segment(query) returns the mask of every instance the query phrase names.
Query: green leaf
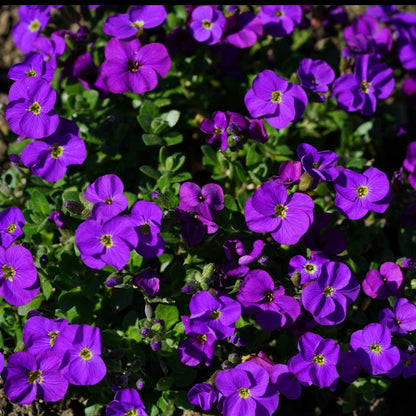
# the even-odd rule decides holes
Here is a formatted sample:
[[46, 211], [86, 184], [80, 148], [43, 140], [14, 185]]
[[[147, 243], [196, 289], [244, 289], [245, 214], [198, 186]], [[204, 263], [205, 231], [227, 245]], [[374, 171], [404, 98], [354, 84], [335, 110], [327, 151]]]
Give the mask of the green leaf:
[[158, 146], [163, 144], [161, 137], [156, 134], [143, 134], [142, 137], [142, 139], [145, 145], [148, 146]]
[[176, 110], [170, 110], [166, 115], [166, 120], [169, 126], [170, 127], [174, 127], [177, 123], [180, 117], [180, 112]]
[[85, 90], [82, 95], [83, 95], [83, 97], [86, 101], [87, 102], [90, 109], [95, 109], [96, 106], [99, 98], [99, 94], [98, 91], [91, 89], [89, 90]]
[[159, 115], [159, 109], [150, 101], [145, 101], [142, 105], [140, 111], [140, 115], [146, 115], [153, 119]]
[[49, 203], [43, 193], [36, 189], [32, 188], [27, 190], [31, 196], [31, 199], [30, 199], [32, 206], [34, 210], [40, 213], [44, 216], [48, 216], [51, 210], [50, 209]]
[[183, 140], [183, 135], [180, 133], [176, 131], [170, 131], [172, 132], [165, 133], [163, 138], [164, 138], [165, 141], [167, 146], [172, 146], [181, 143]]
[[150, 115], [144, 114], [140, 114], [137, 116], [137, 120], [140, 125], [142, 128], [146, 133], [150, 133], [152, 131], [151, 126], [152, 118]]
[[151, 128], [153, 133], [160, 134], [164, 133], [169, 127], [169, 126], [168, 122], [163, 119], [159, 117], [156, 118], [151, 121]]
[[163, 319], [165, 323], [165, 326], [167, 330], [169, 329], [177, 323], [179, 319], [179, 312], [177, 306], [173, 305], [165, 304], [158, 304], [155, 311], [155, 317], [159, 319]]
[[141, 172], [143, 172], [145, 175], [157, 180], [161, 175], [157, 170], [152, 167], [148, 165], [144, 165], [139, 168]]
[[17, 309], [18, 315], [23, 316], [27, 315], [28, 312], [32, 310], [37, 310], [45, 299], [44, 295], [40, 292], [35, 298], [25, 305], [19, 306]]

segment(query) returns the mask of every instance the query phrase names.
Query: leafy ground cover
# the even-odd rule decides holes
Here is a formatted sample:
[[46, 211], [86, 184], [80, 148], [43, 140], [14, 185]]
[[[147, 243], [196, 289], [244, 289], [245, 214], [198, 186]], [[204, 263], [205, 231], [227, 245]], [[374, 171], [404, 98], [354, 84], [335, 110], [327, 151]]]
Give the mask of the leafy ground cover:
[[401, 6], [117, 6], [1, 6], [0, 143], [1, 174], [0, 191], [0, 354], [2, 391], [0, 411], [9, 415], [235, 415], [318, 415], [405, 414], [410, 408], [416, 370], [415, 242], [416, 164], [415, 119], [415, 11]]

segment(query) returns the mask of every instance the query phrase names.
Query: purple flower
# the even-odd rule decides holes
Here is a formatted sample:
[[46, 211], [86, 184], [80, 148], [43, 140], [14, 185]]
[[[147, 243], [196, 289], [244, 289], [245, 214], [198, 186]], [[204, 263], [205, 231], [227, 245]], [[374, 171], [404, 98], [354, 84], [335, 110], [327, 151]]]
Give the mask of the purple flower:
[[217, 340], [222, 340], [232, 335], [235, 330], [235, 322], [241, 317], [241, 306], [239, 302], [228, 296], [221, 296], [215, 297], [207, 291], [201, 291], [193, 296], [189, 304], [189, 308], [191, 313], [189, 324], [191, 331], [201, 334], [211, 331], [216, 336]]
[[384, 213], [388, 207], [392, 198], [392, 194], [389, 181], [385, 173], [376, 168], [371, 167], [361, 174], [351, 170], [345, 169], [340, 173], [335, 182], [335, 189], [336, 193], [335, 200], [335, 207], [346, 217], [353, 220], [361, 219], [370, 211], [378, 213]]
[[272, 237], [280, 244], [290, 245], [297, 243], [302, 236], [308, 229], [313, 220], [313, 212], [314, 204], [312, 199], [308, 195], [297, 192], [288, 195], [286, 188], [284, 186], [272, 181], [269, 181], [262, 184], [246, 202], [244, 210], [246, 223], [250, 230], [256, 232], [271, 232]]
[[289, 262], [288, 269], [288, 273], [290, 277], [297, 271], [300, 275], [300, 284], [303, 285], [309, 282], [316, 280], [320, 276], [323, 264], [330, 260], [326, 258], [316, 254], [312, 255], [307, 259], [301, 255], [297, 255], [291, 258]]
[[282, 162], [279, 167], [279, 176], [271, 178], [277, 183], [281, 184], [287, 187], [291, 186], [299, 181], [302, 173], [302, 169], [301, 162], [297, 161], [291, 161], [287, 160]]
[[160, 279], [158, 275], [151, 269], [146, 269], [134, 277], [131, 282], [135, 286], [141, 288], [145, 292], [147, 296], [153, 297], [159, 290], [160, 286]]
[[58, 32], [51, 33], [50, 37], [40, 35], [34, 40], [33, 45], [34, 50], [38, 52], [43, 56], [44, 60], [50, 64], [52, 68], [56, 69], [58, 64], [57, 61], [59, 56], [60, 56], [64, 53], [66, 48], [66, 44], [65, 37], [60, 35]]
[[313, 179], [312, 188], [318, 186], [321, 181], [335, 181], [339, 174], [340, 173], [336, 166], [335, 166], [338, 160], [338, 155], [334, 152], [329, 150], [319, 151], [312, 145], [305, 143], [300, 143], [297, 148], [297, 153], [304, 169]]
[[190, 327], [190, 316], [180, 316], [184, 325], [187, 338], [179, 343], [177, 351], [178, 351], [178, 357], [182, 363], [188, 366], [197, 366], [203, 361], [207, 367], [210, 365], [213, 357], [217, 341], [217, 339], [213, 332], [208, 327], [207, 330], [200, 333], [192, 331]]
[[343, 263], [331, 261], [323, 264], [321, 272], [317, 280], [305, 285], [302, 291], [302, 302], [305, 309], [309, 311], [317, 322], [322, 325], [335, 325], [345, 320], [347, 306], [352, 304], [358, 296], [360, 289], [360, 285], [348, 267]]
[[128, 205], [127, 197], [123, 193], [124, 189], [124, 185], [121, 179], [116, 175], [110, 174], [98, 177], [92, 184], [89, 184], [85, 191], [84, 196], [89, 202], [93, 203], [92, 214], [96, 219], [105, 221], [105, 220], [113, 218], [126, 209]]
[[374, 299], [386, 299], [391, 296], [395, 296], [397, 297], [401, 295], [403, 291], [405, 281], [400, 267], [396, 263], [390, 262], [385, 262], [380, 267], [380, 271], [373, 269], [368, 271], [362, 284], [363, 290], [367, 295]]
[[362, 54], [368, 54], [380, 58], [388, 53], [391, 49], [393, 41], [391, 32], [389, 28], [385, 27], [380, 28], [377, 20], [371, 16], [366, 14], [357, 17], [352, 21], [351, 25], [344, 28], [343, 31], [344, 38], [347, 46], [343, 52], [344, 56], [351, 56], [356, 57]]
[[2, 247], [7, 248], [19, 237], [24, 233], [22, 229], [26, 223], [23, 214], [19, 208], [15, 207], [9, 207], [4, 209], [0, 213], [0, 241]]
[[416, 141], [415, 141], [408, 143], [406, 150], [406, 155], [403, 164], [404, 170], [405, 168], [408, 173], [408, 177], [409, 183], [412, 187], [412, 188], [416, 189]]
[[400, 359], [400, 354], [398, 348], [395, 346], [391, 345], [391, 332], [387, 327], [377, 323], [371, 323], [363, 328], [362, 330], [355, 331], [351, 336], [350, 342], [351, 348], [355, 356], [358, 360], [363, 368], [372, 375], [385, 374], [390, 370], [397, 365]]
[[36, 357], [28, 352], [14, 352], [7, 360], [7, 367], [3, 370], [2, 377], [4, 380], [4, 391], [8, 399], [13, 403], [25, 405], [33, 402], [37, 396], [44, 401], [55, 402], [62, 399], [65, 395], [68, 387], [68, 382], [63, 376], [58, 369], [60, 363], [60, 359], [54, 352], [48, 351], [39, 353]]
[[68, 166], [75, 165], [80, 165], [84, 163], [86, 156], [86, 147], [83, 139], [79, 137], [80, 133], [79, 129], [75, 122], [63, 118], [59, 118], [59, 125], [53, 134], [40, 140], [34, 140], [26, 145], [21, 154], [22, 163], [29, 169], [31, 173], [49, 182], [54, 182], [62, 178], [67, 172]]
[[305, 91], [297, 84], [291, 83], [280, 77], [270, 70], [264, 70], [255, 77], [252, 84], [252, 88], [248, 90], [244, 99], [246, 107], [251, 116], [255, 118], [265, 116], [266, 121], [273, 127], [280, 129], [284, 128], [292, 121], [296, 121], [302, 116], [308, 100]]
[[169, 72], [171, 65], [171, 60], [168, 54], [166, 47], [160, 43], [152, 43], [142, 46], [140, 42], [137, 38], [130, 40], [120, 40], [116, 38], [112, 38], [107, 44], [105, 50], [105, 60], [100, 67], [100, 75], [109, 91], [116, 94], [120, 94], [129, 91], [140, 94], [150, 91], [156, 88], [160, 77], [164, 77]]
[[339, 375], [342, 380], [347, 383], [351, 383], [356, 380], [359, 376], [361, 367], [359, 361], [355, 358], [353, 353], [350, 351], [340, 351], [337, 367]]
[[64, 228], [65, 226], [66, 221], [66, 217], [63, 211], [56, 211], [54, 210], [49, 214], [48, 219], [51, 223], [55, 224], [56, 227], [60, 228]]
[[[395, 20], [398, 25], [398, 30], [396, 43], [396, 47], [398, 50], [398, 57], [403, 68], [410, 71], [416, 69], [416, 43], [415, 39], [416, 33], [416, 29], [415, 22], [409, 25], [402, 22], [396, 16]], [[413, 16], [415, 14], [404, 14], [402, 15]]]
[[272, 367], [270, 373], [271, 382], [278, 391], [286, 397], [291, 400], [295, 400], [299, 398], [301, 394], [301, 384], [294, 374], [290, 369], [291, 358], [288, 362], [288, 365], [282, 364], [277, 364]]
[[21, 63], [17, 63], [11, 66], [8, 73], [8, 77], [13, 80], [24, 79], [28, 77], [38, 77], [43, 79], [49, 82], [53, 80], [54, 70], [48, 62], [45, 62], [41, 54], [37, 53], [31, 53], [26, 56]]
[[369, 6], [365, 11], [365, 15], [367, 15], [371, 16], [375, 18], [380, 22], [389, 23], [398, 11], [395, 5], [375, 5], [373, 6]]
[[189, 26], [192, 36], [199, 42], [203, 42], [212, 45], [218, 43], [222, 35], [225, 23], [225, 18], [221, 11], [216, 8], [206, 5], [195, 7], [192, 13], [192, 19]]
[[228, 134], [227, 130], [228, 124], [227, 116], [224, 112], [220, 111], [215, 111], [211, 116], [211, 118], [207, 118], [203, 120], [200, 127], [201, 131], [211, 136], [207, 138], [207, 142], [211, 144], [214, 140], [220, 140], [221, 144], [221, 150], [224, 151], [227, 149], [228, 143]]
[[57, 338], [61, 336], [61, 333], [69, 324], [67, 320], [60, 318], [54, 320], [41, 316], [34, 316], [27, 320], [23, 329], [23, 341], [28, 352], [34, 355], [36, 355], [44, 351], [55, 351], [55, 342]]
[[250, 47], [256, 43], [258, 39], [263, 33], [263, 25], [258, 15], [247, 11], [241, 13], [238, 11], [227, 18], [225, 23], [224, 34], [224, 42], [231, 44], [238, 48], [246, 48]]
[[339, 377], [336, 367], [338, 361], [340, 346], [332, 339], [325, 339], [318, 335], [310, 332], [308, 332], [301, 336], [298, 342], [298, 346], [299, 352], [296, 356], [292, 357], [291, 370], [301, 383], [312, 384], [322, 387], [330, 387]]
[[414, 331], [416, 328], [416, 306], [407, 299], [405, 298], [397, 298], [393, 306], [393, 310], [386, 308], [379, 312], [379, 322], [384, 325], [388, 327], [393, 334], [397, 334], [402, 336], [406, 336], [410, 331]]
[[115, 395], [113, 400], [106, 407], [106, 416], [123, 416], [127, 415], [136, 416], [147, 416], [147, 413], [145, 411], [145, 407], [137, 390], [132, 388], [128, 388], [117, 391]]
[[260, 18], [266, 32], [275, 37], [282, 37], [290, 34], [298, 26], [299, 26], [302, 20], [302, 10], [301, 6], [296, 5], [276, 5], [268, 6], [262, 5], [258, 15]]
[[102, 350], [101, 340], [101, 336], [99, 328], [84, 324], [73, 324], [65, 327], [55, 341], [55, 350], [62, 359], [60, 367], [61, 372], [70, 383], [76, 385], [92, 385], [96, 384], [102, 380], [106, 373], [106, 366], [100, 355]]
[[209, 220], [214, 220], [217, 216], [219, 211], [224, 208], [224, 196], [222, 188], [219, 185], [212, 183], [204, 185], [202, 189], [196, 184], [192, 182], [185, 182], [180, 186], [179, 193], [180, 202], [177, 209], [194, 212]]
[[265, 331], [272, 331], [279, 328], [291, 326], [300, 314], [300, 307], [299, 302], [290, 296], [285, 295], [285, 289], [279, 282], [275, 283], [269, 273], [263, 270], [252, 270], [246, 276], [239, 286], [239, 292], [237, 296], [238, 301], [242, 304], [247, 313], [254, 313], [256, 321]]
[[277, 409], [279, 401], [279, 397], [275, 389], [270, 385], [268, 372], [260, 366], [248, 361], [238, 365], [234, 368], [218, 372], [215, 381], [215, 385], [222, 397], [221, 406], [223, 415], [238, 415], [269, 416]]
[[81, 254], [81, 258], [87, 266], [96, 269], [101, 269], [107, 264], [120, 271], [128, 262], [131, 250], [136, 247], [138, 240], [137, 234], [127, 217], [115, 217], [102, 224], [92, 218], [88, 219], [79, 225], [75, 233], [75, 238], [76, 244]]
[[124, 14], [116, 14], [107, 18], [103, 25], [103, 32], [108, 35], [116, 37], [120, 39], [124, 39], [133, 37], [142, 33], [144, 29], [154, 28], [162, 24], [165, 20], [167, 15], [165, 7], [162, 5], [142, 5], [138, 6], [134, 6], [130, 7], [129, 12]]
[[415, 375], [416, 375], [416, 354], [411, 354], [407, 351], [399, 349], [400, 359], [397, 365], [387, 372], [386, 376], [390, 378], [394, 378], [400, 376], [401, 373], [404, 379], [406, 379]]
[[[306, 58], [300, 61], [297, 73], [299, 79], [302, 87], [307, 91], [314, 93], [325, 93], [329, 91], [329, 85], [335, 80], [335, 72], [326, 61], [320, 59], [314, 60]], [[325, 100], [325, 95], [320, 95], [321, 100]]]
[[[179, 218], [180, 224], [180, 233], [182, 237], [186, 244], [190, 247], [200, 243], [204, 238], [206, 233], [208, 232], [207, 227], [202, 221], [200, 221], [197, 215], [191, 212], [189, 212], [179, 209], [175, 211]], [[211, 229], [212, 233], [216, 232], [216, 229]]]
[[14, 82], [9, 91], [9, 103], [5, 109], [5, 117], [12, 131], [17, 134], [34, 139], [42, 138], [50, 135], [55, 132], [59, 124], [59, 117], [53, 109], [56, 99], [56, 92], [44, 79], [29, 77]]
[[363, 115], [367, 116], [375, 113], [376, 107], [377, 99], [385, 99], [392, 93], [395, 82], [392, 69], [384, 63], [380, 62], [375, 58], [369, 55], [360, 55], [356, 60], [355, 66], [353, 74], [345, 74], [336, 79], [333, 85], [333, 93], [340, 108], [350, 112], [360, 110]]
[[217, 394], [215, 390], [211, 384], [207, 383], [198, 383], [193, 386], [189, 391], [187, 395], [189, 402], [195, 405], [199, 405], [202, 410], [210, 410], [217, 399]]
[[40, 288], [40, 284], [36, 268], [34, 264], [32, 255], [29, 250], [19, 245], [13, 245], [6, 249], [0, 246], [0, 296], [4, 297], [5, 301], [13, 305], [20, 306], [29, 303], [37, 294]]
[[12, 27], [12, 37], [15, 44], [25, 55], [33, 51], [33, 41], [38, 37], [41, 30], [47, 26], [50, 17], [49, 14], [49, 10], [42, 9], [42, 6], [36, 6], [22, 5], [18, 7], [18, 17], [21, 20]]

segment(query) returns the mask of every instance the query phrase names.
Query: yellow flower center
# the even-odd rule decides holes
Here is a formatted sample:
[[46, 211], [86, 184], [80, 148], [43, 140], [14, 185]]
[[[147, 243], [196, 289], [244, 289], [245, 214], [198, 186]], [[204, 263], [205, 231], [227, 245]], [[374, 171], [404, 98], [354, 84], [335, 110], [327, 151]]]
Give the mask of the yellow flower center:
[[361, 185], [356, 188], [356, 192], [358, 196], [358, 198], [362, 198], [366, 196], [369, 190], [367, 186], [363, 185]]
[[112, 236], [109, 234], [105, 234], [101, 236], [100, 242], [107, 248], [109, 248], [113, 246]]
[[241, 388], [238, 389], [238, 392], [239, 396], [243, 399], [247, 399], [250, 395], [251, 397], [250, 389], [241, 387]]
[[85, 347], [80, 351], [79, 355], [83, 360], [87, 361], [91, 359], [92, 358], [92, 354], [91, 350]]
[[30, 31], [35, 32], [40, 28], [41, 24], [39, 20], [37, 19], [36, 19], [32, 21], [31, 22], [29, 26], [29, 29]]
[[131, 27], [135, 27], [141, 29], [144, 25], [145, 22], [142, 20], [138, 20], [136, 21], [131, 24]]
[[278, 217], [280, 216], [283, 220], [286, 216], [286, 212], [288, 208], [288, 207], [281, 204], [279, 204], [275, 206], [275, 216]]
[[313, 162], [312, 165], [314, 168], [319, 169], [319, 168], [321, 165], [317, 162]]
[[217, 309], [216, 309], [212, 310], [212, 311], [210, 315], [210, 317], [216, 320], [218, 320], [219, 319], [221, 315], [221, 311]]
[[280, 10], [279, 10], [275, 12], [275, 16], [278, 17], [280, 17], [284, 15], [284, 12]]
[[202, 334], [197, 336], [197, 341], [201, 344], [205, 344], [207, 341], [207, 336], [206, 334]]
[[264, 294], [264, 300], [268, 303], [272, 302], [274, 299], [274, 295], [273, 291], [266, 291]]
[[220, 134], [224, 131], [223, 130], [217, 127], [215, 127], [214, 130], [214, 134]]
[[64, 148], [57, 143], [56, 141], [49, 149], [49, 150], [51, 153], [51, 157], [55, 159], [58, 159], [63, 154], [64, 150]]
[[51, 348], [54, 344], [57, 336], [60, 332], [61, 331], [52, 331], [48, 333], [48, 335], [51, 339], [50, 338], [50, 343], [49, 341]]
[[317, 269], [316, 265], [309, 263], [308, 263], [304, 265], [304, 270], [309, 274], [315, 273], [317, 270]]
[[272, 96], [271, 101], [271, 102], [280, 104], [282, 99], [282, 95], [283, 95], [281, 91], [275, 90], [277, 91], [273, 91], [271, 95]]
[[406, 367], [410, 365], [411, 364], [411, 360], [410, 359], [406, 359], [403, 364], [404, 367]]
[[374, 344], [371, 344], [369, 348], [370, 350], [370, 351], [374, 352], [378, 354], [381, 353], [382, 349], [380, 345], [376, 343], [372, 343]]
[[325, 357], [321, 354], [315, 354], [313, 357], [313, 362], [317, 364], [319, 366], [321, 366], [325, 364]]
[[39, 103], [37, 102], [35, 102], [31, 104], [29, 108], [29, 111], [36, 115], [39, 115], [41, 112], [41, 107]]
[[26, 77], [35, 77], [37, 74], [35, 70], [33, 69], [30, 70], [26, 72]]
[[111, 205], [113, 201], [112, 197], [108, 197], [104, 202], [105, 204], [110, 205]]
[[150, 230], [151, 230], [150, 226], [146, 221], [144, 224], [140, 225], [139, 229], [142, 234], [146, 235], [150, 234]]
[[125, 416], [136, 416], [138, 415], [137, 410], [133, 409], [130, 409], [125, 412]]
[[5, 278], [11, 281], [13, 281], [13, 278], [16, 273], [15, 269], [12, 267], [7, 265], [3, 265], [1, 269], [3, 274], [3, 278]]
[[27, 380], [29, 384], [39, 383], [39, 384], [43, 382], [44, 378], [41, 376], [42, 372], [41, 370], [37, 370], [35, 371], [29, 371], [28, 374], [28, 380]]
[[367, 80], [363, 80], [360, 85], [361, 92], [368, 94], [369, 90], [369, 86], [373, 85], [371, 83], [366, 81]]
[[327, 297], [332, 296], [335, 291], [332, 286], [327, 286], [324, 290], [324, 295]]
[[12, 232], [16, 231], [17, 227], [16, 224], [12, 223], [6, 228], [6, 231], [9, 233], [14, 233]]
[[211, 29], [213, 24], [212, 22], [207, 19], [203, 19], [202, 24], [202, 26], [206, 29]]

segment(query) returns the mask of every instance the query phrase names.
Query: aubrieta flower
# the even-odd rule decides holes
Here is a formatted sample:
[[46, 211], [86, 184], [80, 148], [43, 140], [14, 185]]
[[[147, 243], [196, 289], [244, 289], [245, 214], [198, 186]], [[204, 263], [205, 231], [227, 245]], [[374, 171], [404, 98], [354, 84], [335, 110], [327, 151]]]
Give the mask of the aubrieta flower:
[[101, 269], [107, 264], [120, 271], [128, 262], [130, 257], [130, 251], [136, 247], [138, 242], [138, 237], [136, 232], [132, 226], [129, 218], [125, 217], [115, 217], [103, 223], [101, 223], [92, 218], [88, 219], [79, 225], [75, 233], [75, 240], [83, 261], [87, 266], [96, 269]]
[[345, 320], [347, 306], [352, 304], [358, 296], [360, 290], [360, 286], [355, 277], [351, 272], [347, 265], [339, 262], [334, 262], [330, 261], [322, 265], [321, 273], [316, 280], [305, 285], [302, 291], [301, 297], [303, 306], [311, 313], [316, 321], [322, 325], [335, 325]]
[[368, 296], [374, 299], [386, 299], [391, 296], [399, 297], [403, 292], [405, 280], [401, 268], [395, 262], [385, 262], [380, 266], [380, 270], [372, 269], [368, 271], [362, 283], [363, 290], [366, 294]]
[[311, 332], [307, 332], [299, 338], [298, 344], [299, 354], [292, 357], [291, 370], [301, 383], [308, 385], [313, 384], [320, 387], [330, 387], [339, 377], [336, 366], [338, 361], [340, 346], [332, 339], [324, 339], [319, 335]]
[[101, 356], [102, 349], [100, 329], [86, 324], [73, 324], [65, 327], [60, 334], [55, 340], [55, 352], [63, 359], [59, 368], [61, 372], [70, 383], [74, 385], [94, 385], [101, 381], [104, 377], [107, 371], [106, 366]]
[[252, 84], [252, 88], [247, 91], [244, 100], [247, 109], [251, 117], [258, 118], [264, 116], [267, 122], [273, 127], [280, 129], [285, 128], [290, 122], [299, 120], [306, 107], [308, 100], [305, 92], [302, 87], [294, 83], [290, 83], [270, 70], [264, 70], [255, 77]]
[[128, 389], [123, 389], [116, 392], [114, 398], [106, 407], [106, 416], [147, 416], [144, 404], [137, 390], [132, 388], [126, 388]]
[[63, 318], [59, 318], [54, 320], [38, 315], [39, 316], [34, 316], [27, 320], [23, 329], [23, 341], [27, 351], [34, 355], [36, 355], [44, 351], [55, 351], [55, 342], [57, 338], [61, 336], [61, 332], [68, 326], [69, 322]]
[[394, 378], [402, 375], [405, 380], [411, 377], [416, 375], [416, 354], [413, 353], [411, 354], [407, 351], [399, 349], [400, 355], [400, 359], [397, 365], [387, 372], [386, 376], [390, 378]]
[[351, 336], [350, 342], [351, 348], [355, 356], [365, 370], [372, 375], [385, 374], [399, 363], [400, 357], [399, 349], [395, 346], [391, 344], [391, 332], [387, 327], [377, 323], [370, 323], [361, 330], [355, 331]]
[[384, 325], [388, 327], [393, 334], [397, 334], [402, 336], [406, 336], [411, 331], [416, 330], [416, 306], [407, 299], [405, 298], [397, 298], [393, 306], [393, 310], [386, 308], [382, 309], [379, 313], [379, 322]]
[[84, 196], [88, 201], [94, 204], [92, 211], [92, 215], [97, 219], [105, 221], [116, 216], [126, 209], [128, 205], [127, 197], [124, 194], [124, 184], [118, 176], [114, 174], [107, 174], [97, 178], [94, 182], [87, 186]]
[[211, 384], [207, 383], [198, 383], [191, 387], [187, 395], [188, 401], [192, 404], [197, 405], [203, 410], [210, 410], [217, 399], [217, 393]]
[[38, 77], [43, 79], [49, 82], [53, 80], [54, 70], [49, 63], [44, 60], [41, 54], [34, 52], [24, 57], [23, 61], [21, 63], [17, 63], [11, 66], [8, 72], [8, 76], [11, 80], [15, 80], [24, 79], [28, 77]]
[[405, 158], [403, 161], [403, 166], [404, 168], [408, 173], [407, 177], [410, 185], [412, 186], [412, 188], [416, 189], [416, 141], [412, 141], [407, 145]]
[[50, 135], [55, 132], [59, 124], [59, 117], [53, 109], [56, 101], [56, 91], [50, 86], [48, 82], [40, 78], [29, 77], [27, 78], [18, 80], [13, 83], [9, 91], [9, 102], [5, 109], [5, 117], [12, 131], [17, 134], [34, 139], [42, 138]]
[[258, 15], [263, 25], [266, 32], [274, 37], [282, 37], [290, 34], [298, 26], [299, 26], [302, 20], [302, 10], [301, 6], [295, 5], [262, 5]]
[[302, 390], [302, 386], [300, 382], [295, 375], [291, 370], [291, 366], [292, 358], [288, 360], [288, 364], [277, 364], [272, 367], [270, 371], [270, 376], [271, 382], [276, 389], [282, 394], [290, 400], [294, 400], [300, 397]]
[[300, 161], [291, 161], [287, 160], [282, 162], [279, 166], [279, 172], [278, 176], [272, 176], [272, 178], [276, 183], [284, 185], [286, 188], [296, 183], [300, 180], [302, 172], [302, 167]]
[[116, 37], [120, 39], [126, 39], [139, 35], [144, 31], [142, 30], [156, 27], [162, 24], [165, 20], [167, 15], [165, 7], [162, 5], [138, 5], [130, 7], [128, 13], [118, 14], [107, 17], [103, 25], [103, 32], [108, 35]]
[[152, 43], [142, 46], [139, 40], [136, 38], [129, 40], [121, 40], [117, 38], [113, 38], [107, 42], [105, 49], [105, 60], [101, 65], [99, 69], [99, 73], [109, 91], [116, 94], [120, 94], [129, 91], [140, 94], [150, 91], [156, 88], [160, 78], [166, 76], [170, 69], [171, 65], [171, 60], [165, 46], [160, 43]]
[[336, 166], [338, 159], [338, 155], [334, 152], [329, 150], [319, 151], [312, 145], [305, 143], [300, 143], [297, 148], [297, 153], [303, 168], [313, 180], [312, 187], [316, 187], [323, 181], [335, 181], [339, 174], [340, 173]]
[[336, 193], [335, 200], [335, 206], [339, 212], [348, 218], [354, 220], [361, 219], [370, 211], [378, 213], [384, 213], [391, 202], [392, 196], [389, 179], [385, 173], [376, 168], [372, 167], [366, 170], [361, 174], [349, 169], [345, 169], [341, 171], [334, 184]]
[[207, 291], [201, 291], [193, 296], [189, 304], [189, 308], [191, 313], [189, 324], [191, 331], [201, 334], [211, 331], [218, 340], [222, 340], [232, 335], [235, 330], [235, 322], [241, 317], [241, 306], [239, 302], [228, 296], [222, 295], [215, 297]]
[[45, 9], [40, 6], [20, 5], [18, 8], [18, 16], [20, 20], [12, 28], [12, 37], [15, 45], [25, 54], [29, 53], [33, 51], [33, 42], [39, 35], [42, 29], [47, 26], [50, 17], [48, 9]]
[[234, 368], [218, 372], [215, 379], [215, 385], [220, 394], [220, 405], [222, 413], [226, 416], [241, 415], [264, 416], [269, 416], [277, 409], [279, 402], [279, 397], [275, 389], [270, 385], [269, 374], [264, 368], [252, 362], [248, 361], [237, 365]]
[[68, 382], [60, 372], [58, 368], [60, 364], [60, 359], [54, 352], [48, 351], [40, 352], [36, 357], [28, 352], [19, 351], [14, 353], [8, 357], [6, 366], [2, 373], [2, 377], [4, 380], [4, 391], [8, 399], [13, 403], [24, 405], [31, 403], [38, 397], [44, 401], [55, 402], [62, 399], [66, 394], [68, 386]]
[[202, 5], [195, 8], [192, 12], [192, 19], [189, 25], [190, 31], [195, 40], [211, 45], [218, 43], [222, 36], [225, 23], [225, 18], [222, 12], [216, 8], [206, 5]]
[[39, 35], [34, 41], [32, 45], [35, 51], [41, 54], [46, 62], [48, 62], [53, 69], [56, 69], [58, 65], [58, 58], [64, 53], [66, 48], [66, 44], [65, 37], [59, 34], [59, 30], [58, 32], [54, 32], [49, 36]]
[[279, 282], [275, 283], [269, 273], [263, 270], [252, 270], [246, 276], [239, 286], [239, 291], [237, 295], [237, 299], [243, 306], [246, 313], [254, 313], [256, 321], [265, 331], [272, 331], [279, 328], [290, 326], [297, 318], [300, 314], [300, 303], [292, 297], [285, 294], [285, 289]]
[[380, 58], [385, 55], [391, 50], [393, 41], [392, 35], [390, 29], [387, 27], [379, 27], [379, 23], [373, 16], [366, 14], [358, 16], [352, 21], [350, 26], [345, 27], [343, 30], [343, 34], [347, 47], [343, 50], [343, 55], [356, 57], [361, 54], [368, 54]]
[[358, 360], [354, 356], [353, 351], [347, 350], [349, 351], [340, 351], [339, 357], [337, 365], [337, 369], [341, 380], [347, 383], [351, 383], [359, 377], [361, 368]]
[[22, 163], [29, 169], [31, 173], [49, 182], [54, 182], [62, 178], [66, 173], [69, 166], [74, 165], [80, 165], [84, 163], [86, 156], [86, 147], [84, 141], [80, 136], [80, 131], [75, 122], [63, 118], [59, 118], [59, 124], [56, 130], [51, 135], [40, 140], [35, 140], [27, 144], [22, 151], [21, 156]]
[[6, 249], [0, 246], [0, 296], [4, 297], [5, 301], [13, 305], [20, 306], [28, 303], [38, 294], [40, 287], [40, 283], [36, 267], [35, 267], [32, 255], [29, 250], [22, 246], [18, 245], [13, 245]]
[[248, 11], [241, 12], [238, 10], [226, 19], [224, 30], [224, 42], [241, 49], [250, 47], [256, 43], [258, 39], [263, 33], [263, 25], [258, 15]]
[[246, 222], [249, 229], [255, 232], [270, 232], [274, 240], [281, 244], [287, 245], [296, 244], [302, 236], [308, 229], [313, 220], [313, 212], [314, 204], [311, 197], [303, 193], [297, 192], [288, 195], [286, 187], [273, 181], [269, 181], [262, 184], [246, 202], [244, 209]]
[[48, 221], [54, 224], [55, 224], [56, 227], [60, 228], [64, 228], [65, 226], [66, 221], [66, 217], [63, 211], [58, 211], [54, 210], [53, 212], [52, 210], [48, 217]]
[[151, 269], [145, 269], [133, 278], [131, 281], [132, 284], [140, 288], [145, 292], [147, 296], [153, 297], [160, 289], [160, 277]]
[[300, 61], [297, 72], [297, 75], [300, 81], [301, 86], [308, 92], [319, 94], [320, 101], [325, 101], [325, 96], [321, 93], [325, 93], [329, 91], [329, 85], [335, 80], [335, 72], [327, 62], [321, 59], [313, 60], [310, 58], [305, 58]]
[[181, 210], [194, 212], [209, 220], [214, 220], [217, 216], [219, 211], [224, 208], [224, 196], [222, 188], [218, 184], [212, 183], [206, 184], [201, 188], [196, 184], [192, 182], [184, 182], [179, 189], [179, 195], [180, 201], [178, 207]]
[[320, 276], [322, 267], [324, 263], [326, 263], [330, 260], [326, 258], [317, 254], [312, 254], [309, 258], [305, 258], [305, 257], [301, 255], [297, 255], [293, 257], [289, 260], [288, 271], [289, 276], [291, 276], [296, 272], [300, 274], [300, 284], [303, 285], [309, 282], [316, 280]]
[[23, 228], [26, 222], [22, 212], [19, 208], [15, 207], [10, 207], [3, 209], [0, 213], [0, 244], [3, 248], [7, 248], [19, 237], [23, 234]]
[[211, 118], [205, 118], [202, 122], [200, 127], [201, 131], [205, 133], [211, 135], [207, 138], [207, 142], [211, 144], [216, 140], [219, 140], [221, 144], [221, 150], [224, 151], [228, 148], [228, 134], [227, 130], [228, 124], [227, 114], [221, 111], [215, 111], [211, 116]]
[[342, 75], [334, 81], [333, 88], [333, 94], [340, 108], [346, 111], [351, 112], [360, 110], [363, 115], [368, 116], [374, 114], [376, 110], [377, 99], [386, 99], [392, 93], [395, 82], [392, 69], [386, 64], [369, 55], [361, 55], [356, 58], [354, 73]]

